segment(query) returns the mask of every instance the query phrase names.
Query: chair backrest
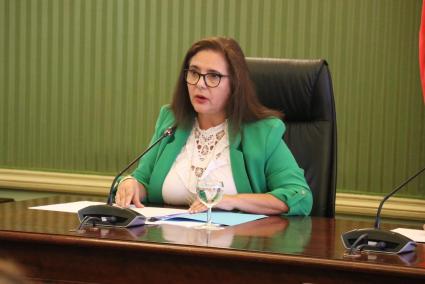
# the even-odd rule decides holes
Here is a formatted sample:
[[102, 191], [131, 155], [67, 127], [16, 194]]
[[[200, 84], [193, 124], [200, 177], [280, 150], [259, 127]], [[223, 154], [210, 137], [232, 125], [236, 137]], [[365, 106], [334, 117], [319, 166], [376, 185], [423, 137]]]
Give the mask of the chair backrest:
[[282, 111], [285, 116], [283, 120], [287, 129], [283, 138], [292, 152], [300, 167], [304, 169], [306, 179], [313, 193], [313, 208], [311, 214], [313, 216], [334, 217], [335, 211], [337, 148], [336, 121], [335, 107], [331, 77], [326, 60], [303, 60], [285, 59], [247, 58], [247, 62], [260, 100], [264, 106]]

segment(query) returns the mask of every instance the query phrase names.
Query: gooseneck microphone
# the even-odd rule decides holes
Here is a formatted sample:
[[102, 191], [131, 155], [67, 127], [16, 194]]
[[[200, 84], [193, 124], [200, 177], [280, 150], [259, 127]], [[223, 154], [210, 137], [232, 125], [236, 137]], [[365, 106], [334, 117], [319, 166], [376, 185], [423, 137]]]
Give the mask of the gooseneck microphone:
[[402, 188], [406, 185], [412, 180], [418, 176], [424, 171], [425, 171], [425, 167], [424, 167], [416, 173], [407, 179], [407, 180], [402, 183], [391, 192], [384, 197], [379, 206], [377, 211], [377, 215], [375, 221], [375, 229], [380, 229], [380, 218], [381, 212], [383, 205], [387, 199], [388, 199], [396, 193]]
[[165, 130], [161, 136], [144, 151], [131, 162], [121, 171], [117, 174], [113, 181], [111, 185], [110, 190], [108, 197], [107, 202], [108, 205], [112, 205], [113, 199], [113, 191], [116, 185], [116, 183], [120, 176], [121, 176], [131, 167], [138, 161], [147, 153], [161, 141], [166, 137], [171, 136], [174, 134], [176, 127], [174, 126], [175, 127], [170, 127]]
[[116, 175], [111, 185], [106, 205], [92, 205], [84, 208], [78, 211], [78, 215], [80, 222], [80, 227], [86, 223], [91, 222], [95, 225], [105, 226], [128, 227], [145, 224], [146, 217], [141, 214], [128, 208], [123, 208], [112, 205], [113, 201], [113, 192], [119, 178], [131, 167], [160, 142], [166, 137], [174, 135], [177, 126], [173, 126], [166, 129], [160, 137], [154, 142], [143, 152], [138, 156]]
[[384, 204], [387, 200], [423, 172], [425, 171], [425, 167], [424, 167], [403, 182], [383, 198], [378, 208], [375, 220], [374, 228], [358, 229], [346, 232], [341, 235], [344, 246], [346, 249], [350, 249], [350, 253], [356, 250], [365, 251], [379, 252], [381, 253], [396, 254], [414, 251], [416, 247], [416, 244], [413, 240], [395, 232], [388, 231], [380, 229], [381, 211]]

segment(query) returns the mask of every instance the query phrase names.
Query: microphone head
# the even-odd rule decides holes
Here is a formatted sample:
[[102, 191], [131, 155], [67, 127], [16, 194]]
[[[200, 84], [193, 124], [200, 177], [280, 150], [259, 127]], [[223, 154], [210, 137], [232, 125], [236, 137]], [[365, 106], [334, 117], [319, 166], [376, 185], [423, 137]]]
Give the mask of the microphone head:
[[174, 134], [177, 127], [178, 126], [173, 125], [175, 126], [172, 126], [168, 128], [164, 131], [164, 136], [172, 136]]

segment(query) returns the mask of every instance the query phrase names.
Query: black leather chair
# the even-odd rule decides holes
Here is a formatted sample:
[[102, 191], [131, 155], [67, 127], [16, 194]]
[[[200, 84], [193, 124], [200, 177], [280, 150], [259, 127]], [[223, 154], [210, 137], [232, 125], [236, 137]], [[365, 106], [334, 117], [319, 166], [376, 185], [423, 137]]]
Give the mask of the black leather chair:
[[283, 120], [287, 129], [283, 138], [295, 157], [300, 167], [304, 169], [306, 179], [313, 193], [313, 207], [311, 216], [335, 217], [335, 209], [337, 150], [336, 117], [331, 77], [326, 60], [304, 60], [282, 59], [247, 58], [247, 62], [260, 100], [265, 106], [282, 111], [285, 116]]

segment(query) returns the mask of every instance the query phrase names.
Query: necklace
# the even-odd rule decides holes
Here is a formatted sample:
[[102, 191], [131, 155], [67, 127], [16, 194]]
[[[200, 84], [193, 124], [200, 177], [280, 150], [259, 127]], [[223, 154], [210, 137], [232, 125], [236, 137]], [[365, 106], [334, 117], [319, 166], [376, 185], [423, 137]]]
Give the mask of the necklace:
[[[208, 166], [211, 160], [214, 158], [217, 147], [216, 146], [219, 142], [225, 135], [224, 123], [212, 129], [214, 131], [209, 131], [211, 128], [205, 131], [202, 130], [195, 126], [194, 132], [195, 142], [194, 149], [196, 149], [198, 161], [194, 160], [192, 156], [191, 165], [191, 170], [194, 171], [196, 177], [200, 178]], [[216, 157], [216, 159], [220, 156], [219, 152]]]
[[213, 160], [217, 160], [221, 155], [223, 150], [227, 147], [225, 139], [226, 139], [227, 120], [220, 125], [204, 130], [200, 129], [197, 120], [193, 129], [192, 152], [190, 159], [189, 185], [190, 191], [195, 192], [197, 182], [204, 174]]

